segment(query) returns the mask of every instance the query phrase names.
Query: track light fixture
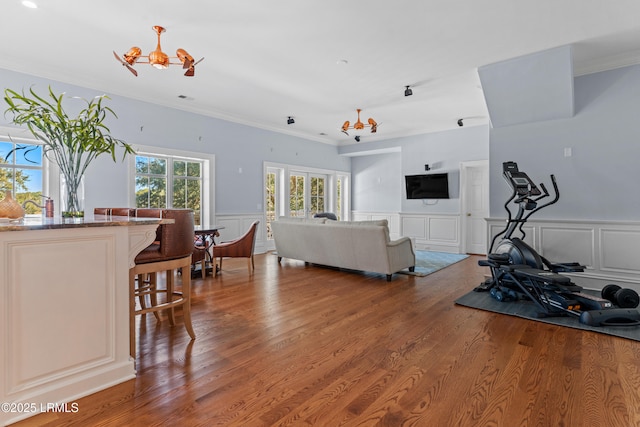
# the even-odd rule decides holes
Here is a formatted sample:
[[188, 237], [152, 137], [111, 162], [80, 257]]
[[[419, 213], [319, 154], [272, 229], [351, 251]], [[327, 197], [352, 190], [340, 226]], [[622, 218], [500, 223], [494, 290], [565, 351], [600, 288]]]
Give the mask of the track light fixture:
[[463, 123], [463, 119], [459, 119], [457, 122], [458, 126], [462, 127], [464, 125]]
[[290, 125], [295, 123], [295, 121], [293, 117], [292, 116], [288, 116], [287, 124]]
[[359, 135], [356, 135], [354, 138], [356, 142], [360, 142], [360, 138], [361, 139]]
[[411, 90], [409, 85], [405, 86], [406, 90], [405, 88], [404, 94], [405, 98], [406, 96], [410, 96], [414, 93], [412, 93], [412, 88]]

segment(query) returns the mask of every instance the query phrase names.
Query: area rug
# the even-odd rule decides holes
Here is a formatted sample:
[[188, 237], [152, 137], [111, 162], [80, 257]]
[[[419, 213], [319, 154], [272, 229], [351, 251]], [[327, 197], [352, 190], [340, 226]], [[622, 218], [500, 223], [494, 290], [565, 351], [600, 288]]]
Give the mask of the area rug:
[[[471, 308], [484, 310], [497, 313], [519, 317], [535, 321], [578, 329], [592, 331], [637, 341], [640, 341], [640, 326], [590, 326], [579, 323], [579, 319], [574, 316], [553, 317], [541, 318], [537, 318], [537, 308], [533, 302], [524, 300], [507, 302], [500, 302], [495, 299], [487, 292], [476, 292], [472, 291], [454, 301], [456, 304]], [[599, 296], [597, 292], [585, 290], [583, 292]]]
[[400, 271], [399, 273], [417, 276], [425, 276], [453, 264], [468, 258], [468, 255], [464, 254], [447, 253], [431, 251], [415, 250], [416, 260], [415, 272], [411, 272], [406, 270]]

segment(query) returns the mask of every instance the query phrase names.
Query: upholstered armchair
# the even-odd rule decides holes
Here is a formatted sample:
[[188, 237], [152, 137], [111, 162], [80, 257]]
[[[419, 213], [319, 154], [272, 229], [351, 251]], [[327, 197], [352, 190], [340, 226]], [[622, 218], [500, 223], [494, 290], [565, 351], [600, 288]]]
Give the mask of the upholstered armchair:
[[254, 251], [257, 228], [259, 221], [255, 221], [251, 225], [246, 233], [242, 236], [234, 240], [226, 242], [223, 242], [213, 246], [213, 257], [218, 259], [218, 267], [221, 272], [222, 270], [222, 260], [226, 257], [241, 257], [248, 258], [248, 269], [251, 274], [255, 267], [254, 260]]

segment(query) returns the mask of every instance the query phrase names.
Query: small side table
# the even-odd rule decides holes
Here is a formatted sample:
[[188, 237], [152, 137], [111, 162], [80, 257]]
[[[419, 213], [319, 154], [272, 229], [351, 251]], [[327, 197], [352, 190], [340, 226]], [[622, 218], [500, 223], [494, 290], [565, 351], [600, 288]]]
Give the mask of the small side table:
[[[197, 246], [202, 248], [206, 251], [205, 258], [206, 270], [207, 275], [211, 271], [212, 275], [216, 272], [212, 269], [219, 267], [215, 263], [210, 250], [211, 246], [216, 245], [215, 237], [219, 236], [218, 231], [225, 228], [223, 225], [208, 225], [196, 225], [194, 229], [194, 233], [197, 239], [195, 243]], [[192, 277], [200, 273], [199, 270], [192, 270]]]

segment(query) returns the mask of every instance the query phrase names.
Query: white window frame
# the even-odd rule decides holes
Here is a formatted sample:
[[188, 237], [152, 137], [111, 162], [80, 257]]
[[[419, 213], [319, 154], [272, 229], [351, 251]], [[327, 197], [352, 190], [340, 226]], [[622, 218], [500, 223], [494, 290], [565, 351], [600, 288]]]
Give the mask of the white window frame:
[[[334, 197], [336, 214], [339, 215], [339, 219], [343, 221], [349, 221], [351, 218], [351, 207], [350, 203], [351, 199], [351, 173], [338, 172], [335, 176], [335, 181], [331, 188], [335, 193]], [[340, 195], [337, 194], [337, 185], [338, 181], [342, 181], [341, 190], [342, 191]], [[338, 211], [338, 197], [340, 197], [340, 202], [341, 209]]]
[[[215, 187], [214, 183], [215, 175], [215, 155], [211, 154], [186, 151], [150, 146], [138, 145], [134, 145], [135, 155], [127, 156], [129, 164], [128, 170], [129, 170], [128, 182], [129, 188], [129, 205], [134, 207], [136, 202], [135, 195], [136, 160], [136, 155], [164, 157], [168, 157], [177, 160], [188, 160], [201, 161], [203, 165], [202, 174], [202, 201], [201, 212], [203, 225], [215, 224]], [[168, 190], [172, 191], [172, 176], [170, 176], [167, 184]], [[171, 198], [167, 202], [170, 207]]]
[[[56, 164], [50, 161], [44, 154], [44, 149], [43, 151], [42, 174], [42, 194], [55, 200], [59, 200], [60, 193], [59, 190], [59, 170]], [[34, 138], [30, 131], [26, 129], [0, 126], [0, 138], [17, 143], [22, 143], [34, 145], [43, 145], [42, 142]], [[41, 200], [35, 202], [43, 202]]]

